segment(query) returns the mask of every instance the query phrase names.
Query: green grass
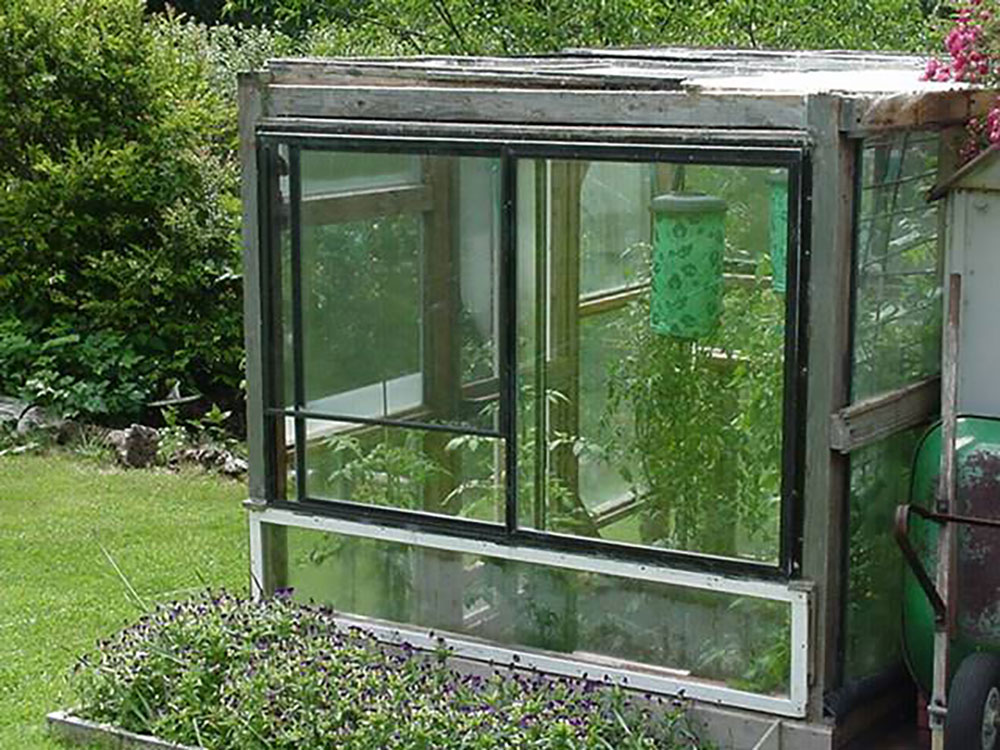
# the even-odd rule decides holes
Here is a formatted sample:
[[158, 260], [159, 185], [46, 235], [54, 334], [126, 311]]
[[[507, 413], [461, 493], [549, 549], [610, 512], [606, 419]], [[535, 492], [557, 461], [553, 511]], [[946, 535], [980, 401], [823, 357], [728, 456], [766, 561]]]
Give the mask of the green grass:
[[139, 606], [108, 559], [109, 555], [145, 602], [181, 597], [208, 584], [238, 593], [246, 592], [248, 579], [246, 523], [240, 502], [246, 495], [244, 484], [198, 473], [171, 474], [164, 471], [126, 471], [63, 455], [0, 457], [0, 748], [63, 748], [44, 731], [45, 713], [73, 703], [66, 676], [80, 654], [139, 614]]

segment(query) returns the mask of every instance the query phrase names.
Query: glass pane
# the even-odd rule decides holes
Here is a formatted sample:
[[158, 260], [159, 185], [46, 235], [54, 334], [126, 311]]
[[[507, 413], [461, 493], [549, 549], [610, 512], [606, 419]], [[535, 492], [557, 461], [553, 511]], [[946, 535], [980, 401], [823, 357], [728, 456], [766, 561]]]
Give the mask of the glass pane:
[[[494, 429], [496, 421], [497, 369], [497, 274], [499, 235], [499, 167], [495, 159], [421, 157], [421, 182], [393, 191], [370, 189], [304, 199], [301, 212], [305, 403], [309, 410], [337, 416], [402, 419]], [[342, 168], [350, 172], [359, 156], [306, 151], [301, 153], [303, 182], [308, 171], [316, 180], [324, 168], [336, 180]]]
[[586, 295], [637, 284], [647, 280], [649, 251], [651, 241], [648, 208], [652, 186], [650, 171], [646, 165], [609, 162], [589, 162], [580, 189], [580, 276], [581, 294]]
[[[787, 260], [787, 171], [759, 168], [538, 161], [519, 164], [519, 205], [530, 203], [536, 210], [518, 215], [519, 237], [531, 232], [533, 248], [520, 247], [522, 265], [533, 262], [536, 273], [519, 275], [519, 520], [522, 526], [613, 541], [774, 562], [779, 558], [785, 295], [772, 286], [772, 256]], [[621, 211], [604, 215], [611, 223], [609, 232], [598, 231], [600, 213], [594, 213], [588, 226], [588, 181], [596, 176], [632, 177], [633, 191], [618, 190]], [[588, 254], [599, 258], [606, 291], [587, 291]], [[619, 250], [624, 216], [636, 224], [628, 254]], [[771, 218], [774, 191], [784, 190], [786, 210]]]
[[304, 197], [370, 190], [374, 188], [388, 188], [421, 183], [421, 160], [419, 156], [402, 154], [310, 151], [308, 159], [303, 158], [301, 167], [302, 193]]
[[906, 385], [939, 372], [941, 325], [941, 268], [938, 241], [938, 203], [928, 203], [925, 197], [937, 178], [938, 138], [936, 134], [911, 132], [866, 139], [861, 157], [860, 196], [855, 243], [855, 271], [856, 285], [852, 399], [858, 400]]
[[914, 451], [922, 433], [922, 428], [896, 434], [885, 440], [851, 453], [848, 598], [846, 608], [845, 679], [858, 679], [878, 673], [895, 665], [900, 661], [903, 571], [903, 558], [892, 536], [893, 521], [896, 505], [907, 502]]
[[274, 424], [279, 431], [283, 429], [283, 440], [277, 443], [280, 447], [276, 456], [277, 498], [289, 501], [294, 501], [298, 499], [296, 435], [293, 419], [288, 418], [274, 417]]
[[503, 440], [400, 427], [362, 426], [309, 420], [307, 424], [308, 442], [306, 453], [306, 486], [309, 499], [339, 500], [502, 523], [505, 504], [503, 473]]
[[293, 283], [290, 220], [289, 154], [287, 145], [280, 145], [272, 156], [269, 191], [270, 195], [269, 257], [262, 253], [269, 261], [269, 267], [260, 270], [269, 276], [268, 288], [270, 296], [266, 301], [273, 311], [271, 318], [271, 341], [265, 345], [266, 365], [273, 379], [273, 390], [269, 395], [269, 407], [281, 408], [290, 407], [294, 404], [294, 366], [292, 290]]
[[789, 607], [784, 603], [637, 581], [622, 577], [580, 572], [303, 529], [288, 529], [289, 581], [297, 598], [326, 603], [343, 612], [447, 631], [495, 642], [570, 654], [609, 667], [640, 666], [655, 673], [657, 667], [670, 670], [670, 676], [682, 675], [759, 693], [787, 694], [790, 668]]

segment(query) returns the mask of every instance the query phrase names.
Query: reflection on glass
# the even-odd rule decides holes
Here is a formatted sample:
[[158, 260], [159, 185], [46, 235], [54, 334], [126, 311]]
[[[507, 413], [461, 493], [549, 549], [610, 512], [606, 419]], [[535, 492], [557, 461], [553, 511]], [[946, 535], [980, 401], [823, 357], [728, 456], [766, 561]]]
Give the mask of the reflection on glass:
[[846, 607], [845, 678], [851, 680], [874, 675], [894, 666], [900, 661], [901, 619], [903, 588], [903, 559], [891, 533], [896, 505], [907, 501], [914, 452], [923, 430], [913, 429], [892, 436], [875, 444], [860, 449], [851, 454], [848, 592]]
[[503, 440], [402, 427], [362, 426], [309, 420], [307, 424], [308, 448], [306, 452], [307, 491], [310, 499], [337, 500], [502, 523], [505, 498], [503, 476]]
[[[780, 221], [787, 234], [787, 215], [771, 218], [771, 186], [777, 170], [762, 168], [540, 161], [519, 163], [519, 205], [518, 232], [534, 240], [531, 256], [521, 239], [519, 264], [534, 261], [534, 273], [519, 272], [519, 522], [525, 527], [628, 543], [774, 562], [779, 548], [785, 324], [785, 296], [772, 288], [771, 237]], [[709, 282], [715, 290], [711, 323], [668, 328], [651, 325], [651, 299], [682, 321]], [[712, 209], [712, 223], [699, 222], [697, 210]], [[650, 285], [651, 267], [662, 271], [662, 283]], [[719, 254], [701, 264], [698, 253]]]
[[649, 205], [652, 187], [648, 165], [607, 162], [589, 162], [584, 165], [586, 170], [580, 190], [580, 293], [584, 296], [641, 283], [648, 273], [647, 260], [650, 243]]
[[303, 151], [301, 155], [303, 196], [301, 208], [302, 307], [305, 408], [337, 416], [401, 419], [495, 429], [497, 382], [497, 274], [499, 238], [499, 174], [496, 159], [425, 157]]
[[309, 151], [301, 166], [302, 194], [305, 199], [317, 196], [349, 193], [353, 191], [367, 191], [420, 184], [422, 180], [421, 160], [420, 156], [390, 153], [337, 152]]
[[787, 694], [789, 682], [789, 613], [788, 604], [726, 594], [693, 590], [605, 575], [581, 572], [308, 530], [289, 529], [288, 547], [289, 563], [288, 582], [299, 598], [326, 603], [344, 612], [483, 638], [495, 642], [571, 654], [606, 666], [643, 665], [645, 669], [667, 668], [672, 676], [684, 675], [763, 694]]
[[298, 500], [297, 461], [296, 436], [294, 425], [294, 420], [276, 418], [274, 424], [278, 430], [284, 429], [283, 440], [277, 444], [284, 448], [278, 451], [276, 458], [277, 496], [281, 499], [291, 502]]
[[858, 400], [907, 385], [939, 371], [941, 328], [941, 271], [938, 244], [938, 206], [925, 199], [937, 176], [938, 137], [934, 133], [909, 132], [866, 139], [861, 157], [860, 196], [855, 242], [855, 315], [852, 400]]

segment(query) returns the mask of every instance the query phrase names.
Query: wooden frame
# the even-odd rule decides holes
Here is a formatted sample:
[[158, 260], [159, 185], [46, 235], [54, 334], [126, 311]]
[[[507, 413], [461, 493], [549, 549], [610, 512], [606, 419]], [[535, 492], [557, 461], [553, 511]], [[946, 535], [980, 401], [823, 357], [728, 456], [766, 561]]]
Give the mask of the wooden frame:
[[832, 449], [845, 454], [874, 443], [905, 429], [927, 423], [940, 413], [941, 397], [941, 378], [935, 376], [890, 392], [856, 402], [835, 412], [830, 419], [830, 441]]

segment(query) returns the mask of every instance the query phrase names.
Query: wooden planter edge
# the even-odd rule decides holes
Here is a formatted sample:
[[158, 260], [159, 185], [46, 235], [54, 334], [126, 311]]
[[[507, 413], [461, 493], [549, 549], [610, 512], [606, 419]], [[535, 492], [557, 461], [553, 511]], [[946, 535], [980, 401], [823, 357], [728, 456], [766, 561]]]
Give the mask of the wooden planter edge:
[[46, 719], [49, 730], [68, 742], [75, 744], [98, 743], [102, 746], [116, 750], [203, 750], [200, 748], [173, 743], [148, 735], [141, 735], [118, 728], [112, 725], [93, 722], [73, 715], [72, 711], [59, 710], [48, 713]]

